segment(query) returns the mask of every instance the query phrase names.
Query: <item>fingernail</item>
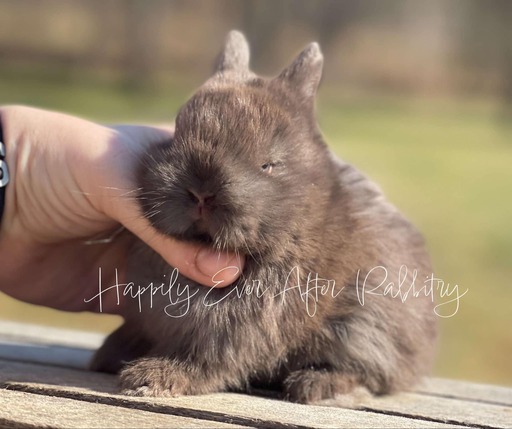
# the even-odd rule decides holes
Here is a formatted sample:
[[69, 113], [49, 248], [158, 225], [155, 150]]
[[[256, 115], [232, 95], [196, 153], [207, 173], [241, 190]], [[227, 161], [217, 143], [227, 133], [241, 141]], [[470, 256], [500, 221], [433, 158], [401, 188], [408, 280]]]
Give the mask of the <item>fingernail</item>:
[[[231, 254], [214, 251], [210, 249], [202, 249], [197, 253], [196, 260], [196, 267], [202, 274], [210, 278], [213, 278], [220, 271], [228, 267], [232, 267], [241, 268], [241, 263], [240, 258], [235, 255]], [[233, 271], [233, 277], [237, 274]]]

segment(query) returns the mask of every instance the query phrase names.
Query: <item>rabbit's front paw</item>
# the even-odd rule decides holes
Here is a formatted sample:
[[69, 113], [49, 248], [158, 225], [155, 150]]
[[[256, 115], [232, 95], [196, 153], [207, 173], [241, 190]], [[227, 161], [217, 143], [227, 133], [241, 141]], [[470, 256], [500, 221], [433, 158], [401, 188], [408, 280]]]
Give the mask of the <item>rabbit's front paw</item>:
[[194, 394], [194, 390], [190, 379], [179, 362], [166, 358], [142, 358], [128, 364], [120, 373], [120, 380], [122, 389], [124, 394], [132, 396], [174, 396]]
[[291, 402], [310, 403], [325, 399], [333, 398], [336, 394], [342, 394], [350, 392], [356, 385], [356, 380], [353, 376], [333, 371], [309, 369], [307, 370], [300, 370], [290, 373], [284, 382], [284, 390], [285, 398]]

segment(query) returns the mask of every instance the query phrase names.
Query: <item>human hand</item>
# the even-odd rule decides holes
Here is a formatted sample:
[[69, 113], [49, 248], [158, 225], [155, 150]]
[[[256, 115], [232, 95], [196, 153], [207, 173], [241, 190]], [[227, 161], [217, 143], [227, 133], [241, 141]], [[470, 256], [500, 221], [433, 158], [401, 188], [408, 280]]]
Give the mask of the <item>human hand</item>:
[[[110, 243], [85, 245], [86, 240], [112, 235], [123, 226], [149, 245], [185, 276], [207, 286], [213, 286], [212, 276], [227, 265], [242, 268], [244, 261], [231, 254], [218, 252], [192, 244], [181, 242], [159, 234], [140, 213], [135, 198], [134, 173], [141, 155], [149, 145], [169, 140], [172, 136], [172, 129], [168, 127], [122, 126], [109, 128], [67, 115], [20, 106], [0, 108], [0, 113], [10, 182], [7, 187], [4, 211], [0, 227], [0, 290], [23, 301], [69, 311], [99, 311], [97, 299], [87, 303], [83, 299], [95, 296], [98, 290], [98, 269], [102, 266], [102, 284], [114, 285], [116, 281], [115, 268], [119, 271], [121, 284], [125, 278], [126, 261], [130, 244], [135, 238], [132, 234], [120, 233]], [[120, 313], [122, 306], [117, 305], [113, 293], [109, 299], [103, 298], [103, 312]], [[236, 280], [232, 270], [225, 270], [215, 279], [223, 281], [222, 287]]]

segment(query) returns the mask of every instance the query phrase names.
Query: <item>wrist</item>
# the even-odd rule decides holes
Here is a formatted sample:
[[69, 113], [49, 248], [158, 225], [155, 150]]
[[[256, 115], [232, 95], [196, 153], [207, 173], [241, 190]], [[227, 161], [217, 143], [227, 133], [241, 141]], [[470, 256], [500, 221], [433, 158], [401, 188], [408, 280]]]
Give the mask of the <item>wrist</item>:
[[50, 243], [69, 238], [87, 237], [90, 232], [110, 228], [115, 222], [99, 214], [97, 209], [103, 190], [98, 184], [96, 167], [106, 144], [115, 133], [107, 128], [69, 115], [22, 106], [6, 106], [0, 108], [3, 131], [10, 176], [10, 184], [7, 190], [4, 214], [0, 225], [1, 233], [16, 236], [28, 236], [39, 243]]

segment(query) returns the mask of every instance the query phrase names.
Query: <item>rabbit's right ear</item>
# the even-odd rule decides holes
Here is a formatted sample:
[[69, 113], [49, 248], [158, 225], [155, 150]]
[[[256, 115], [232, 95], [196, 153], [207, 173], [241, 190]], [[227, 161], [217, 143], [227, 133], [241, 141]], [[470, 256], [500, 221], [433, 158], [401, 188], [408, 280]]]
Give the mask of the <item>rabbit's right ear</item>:
[[217, 58], [215, 65], [215, 74], [219, 73], [223, 74], [227, 72], [232, 72], [243, 75], [247, 74], [249, 71], [249, 60], [250, 56], [248, 43], [243, 34], [235, 30], [229, 31], [224, 48]]
[[317, 43], [310, 43], [287, 68], [283, 70], [276, 80], [287, 83], [297, 94], [301, 98], [306, 101], [313, 101], [319, 86], [322, 75], [323, 63], [323, 56]]

